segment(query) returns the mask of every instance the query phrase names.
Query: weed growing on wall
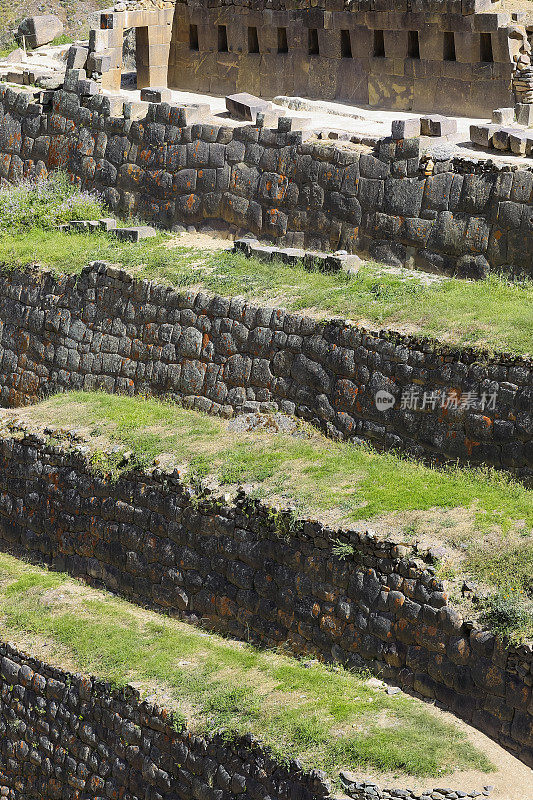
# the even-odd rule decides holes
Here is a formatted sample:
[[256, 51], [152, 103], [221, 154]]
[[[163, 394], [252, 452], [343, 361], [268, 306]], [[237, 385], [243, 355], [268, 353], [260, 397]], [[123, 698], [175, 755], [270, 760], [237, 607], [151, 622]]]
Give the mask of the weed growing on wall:
[[49, 230], [62, 223], [78, 220], [99, 218], [105, 214], [104, 203], [94, 194], [82, 192], [70, 182], [66, 173], [56, 172], [51, 174], [45, 179], [27, 180], [16, 186], [4, 187], [0, 189], [0, 224], [4, 236], [33, 227]]
[[341, 560], [345, 560], [353, 556], [355, 551], [352, 545], [339, 539], [336, 539], [332, 548], [332, 553], [336, 556]]
[[508, 637], [514, 644], [533, 637], [533, 602], [524, 594], [523, 590], [511, 586], [508, 591], [495, 593], [482, 602], [484, 607], [480, 620], [497, 635]]
[[141, 453], [126, 452], [121, 448], [114, 448], [109, 451], [104, 451], [96, 448], [90, 455], [89, 462], [93, 473], [98, 474], [105, 477], [113, 483], [116, 483], [123, 474], [131, 472], [135, 470], [147, 470], [153, 463], [152, 459]]

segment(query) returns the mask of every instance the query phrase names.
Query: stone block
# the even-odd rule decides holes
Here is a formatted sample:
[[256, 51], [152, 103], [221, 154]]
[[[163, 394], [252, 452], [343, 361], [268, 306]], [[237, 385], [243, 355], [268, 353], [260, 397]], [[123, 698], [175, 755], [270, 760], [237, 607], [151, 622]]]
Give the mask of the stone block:
[[493, 124], [486, 124], [482, 125], [470, 125], [470, 139], [472, 143], [484, 148], [488, 148], [492, 147], [492, 141], [494, 133], [498, 130], [498, 126]]
[[233, 252], [243, 252], [246, 256], [250, 256], [251, 252], [251, 244], [258, 244], [254, 238], [247, 238], [246, 237], [239, 239], [235, 240], [233, 246]]
[[252, 241], [249, 246], [249, 251], [250, 255], [262, 261], [270, 261], [274, 258], [279, 256], [280, 251], [278, 247], [263, 245]]
[[515, 112], [516, 120], [518, 124], [523, 125], [527, 127], [533, 127], [533, 104], [518, 103], [515, 107]]
[[96, 73], [100, 74], [108, 72], [111, 68], [111, 55], [106, 53], [93, 53], [88, 56], [86, 70], [89, 75]]
[[411, 138], [419, 136], [421, 131], [420, 120], [417, 118], [411, 118], [403, 120], [394, 120], [392, 123], [392, 138], [395, 140], [399, 140], [407, 138]]
[[290, 265], [294, 265], [303, 260], [305, 254], [305, 250], [301, 248], [290, 247], [288, 248], [284, 248], [280, 250], [280, 254], [282, 262]]
[[67, 70], [74, 69], [83, 69], [85, 68], [89, 53], [87, 46], [75, 44], [71, 46], [68, 53], [66, 66]]
[[457, 122], [455, 119], [440, 115], [431, 115], [433, 116], [422, 117], [420, 121], [421, 131], [423, 135], [439, 137], [446, 136], [454, 136], [457, 132]]
[[101, 113], [105, 116], [117, 117], [123, 115], [124, 102], [123, 98], [110, 96], [106, 96], [102, 98], [101, 109], [100, 107]]
[[259, 127], [270, 128], [278, 127], [279, 121], [280, 118], [285, 116], [286, 112], [284, 109], [272, 109], [258, 112], [256, 116], [256, 123]]
[[78, 81], [77, 89], [77, 93], [81, 96], [86, 97], [90, 97], [98, 94], [99, 88], [95, 80], [87, 79]]
[[509, 134], [509, 146], [512, 152], [516, 155], [526, 155], [527, 144], [533, 140], [533, 136], [521, 131], [517, 130]]
[[226, 96], [226, 108], [230, 115], [235, 118], [250, 121], [255, 123], [257, 118], [258, 113], [272, 110], [272, 103], [250, 94], [244, 92]]
[[57, 72], [57, 73], [44, 75], [42, 72], [38, 78], [35, 74], [34, 81], [36, 85], [44, 89], [51, 90], [56, 90], [62, 86], [64, 77], [61, 73]]
[[21, 85], [23, 85], [24, 77], [24, 73], [21, 71], [8, 71], [5, 77], [5, 80], [10, 83]]
[[510, 144], [509, 139], [510, 134], [515, 133], [514, 129], [510, 128], [498, 127], [494, 132], [492, 139], [492, 143], [494, 148], [498, 150], [504, 151], [509, 149]]
[[137, 226], [135, 227], [107, 229], [120, 240], [125, 241], [137, 242], [142, 239], [151, 238], [156, 236], [157, 232], [152, 226]]
[[65, 75], [64, 84], [64, 88], [66, 91], [75, 92], [78, 90], [78, 81], [86, 79], [86, 74], [85, 70], [81, 69], [73, 69], [67, 71]]
[[117, 226], [117, 221], [112, 217], [106, 217], [98, 220], [98, 225], [101, 231], [109, 231], [114, 230]]
[[74, 220], [69, 223], [70, 228], [75, 230], [92, 232], [100, 228], [99, 221], [95, 220]]
[[17, 48], [9, 54], [9, 55], [2, 59], [3, 63], [19, 63], [24, 57], [24, 50], [21, 48]]
[[306, 251], [303, 261], [305, 268], [311, 271], [327, 271], [326, 262], [328, 257], [326, 253], [310, 251]]
[[141, 101], [133, 101], [124, 103], [124, 111], [123, 111], [125, 119], [137, 120], [142, 118], [143, 119], [145, 118], [148, 112], [149, 104], [145, 102]]
[[36, 48], [51, 42], [58, 36], [63, 33], [63, 24], [59, 18], [51, 14], [34, 16], [25, 18], [19, 25], [17, 32], [17, 37], [20, 41], [24, 37], [27, 46], [31, 48]]
[[306, 131], [311, 124], [311, 118], [305, 117], [291, 117], [291, 131]]
[[141, 89], [141, 100], [150, 103], [170, 102], [172, 95], [171, 90], [165, 87], [154, 87], [150, 86]]
[[492, 113], [492, 123], [500, 125], [511, 125], [514, 121], [514, 116], [515, 112], [513, 107], [502, 108], [494, 109]]
[[210, 104], [192, 104], [184, 106], [172, 106], [170, 112], [170, 122], [178, 127], [187, 127], [193, 124], [203, 121], [210, 113]]

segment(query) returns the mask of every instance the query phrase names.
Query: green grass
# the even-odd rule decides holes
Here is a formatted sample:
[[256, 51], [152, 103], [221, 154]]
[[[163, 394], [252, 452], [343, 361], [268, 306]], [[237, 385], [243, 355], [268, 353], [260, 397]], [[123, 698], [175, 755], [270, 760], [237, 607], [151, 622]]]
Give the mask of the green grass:
[[[22, 45], [18, 44], [14, 39], [5, 41], [5, 39], [0, 48], [0, 60], [5, 58], [15, 50], [22, 47]], [[65, 34], [61, 34], [53, 39], [47, 46], [55, 46], [68, 44], [73, 41], [71, 37]], [[31, 48], [27, 47], [27, 51], [31, 51]]]
[[4, 59], [20, 46], [14, 41], [5, 42], [0, 48], [0, 59]]
[[367, 446], [332, 441], [302, 423], [303, 437], [257, 430], [249, 433], [232, 433], [224, 420], [151, 398], [110, 395], [100, 392], [77, 392], [55, 396], [22, 412], [31, 423], [81, 428], [97, 449], [109, 442], [118, 443], [135, 453], [138, 461], [146, 463], [164, 454], [175, 464], [186, 465], [192, 482], [214, 475], [222, 485], [253, 483], [261, 496], [292, 503], [300, 513], [311, 513], [334, 523], [351, 524], [364, 521], [387, 532], [398, 530], [406, 541], [413, 540], [418, 530], [433, 531], [433, 538], [445, 543], [462, 555], [457, 572], [471, 574], [497, 588], [509, 585], [533, 592], [531, 581], [533, 557], [533, 492], [503, 473], [484, 469], [451, 468], [436, 469], [393, 453], [378, 453]]
[[313, 662], [304, 663], [278, 652], [262, 651], [203, 632], [182, 623], [138, 608], [103, 592], [85, 588], [63, 574], [54, 574], [0, 554], [0, 633], [19, 641], [24, 648], [46, 641], [46, 657], [77, 671], [93, 674], [119, 685], [130, 682], [166, 698], [166, 704], [180, 712], [194, 730], [204, 732], [223, 730], [230, 736], [251, 732], [272, 748], [279, 760], [299, 757], [306, 768], [322, 768], [335, 779], [340, 768], [371, 770], [416, 776], [439, 776], [459, 768], [491, 771], [492, 765], [486, 756], [467, 741], [465, 734], [455, 725], [442, 721], [419, 701], [404, 695], [389, 696], [366, 685], [367, 676]]
[[178, 238], [161, 233], [156, 238], [137, 244], [121, 243], [106, 234], [69, 234], [30, 228], [16, 233], [5, 231], [0, 235], [0, 262], [9, 268], [38, 263], [61, 272], [79, 272], [90, 260], [105, 260], [120, 264], [140, 277], [166, 282], [177, 287], [202, 286], [213, 292], [229, 296], [237, 294], [298, 310], [312, 309], [322, 315], [341, 315], [373, 327], [384, 327], [419, 332], [453, 343], [521, 354], [533, 353], [533, 283], [529, 281], [513, 282], [496, 276], [480, 281], [449, 280], [427, 287], [416, 279], [402, 280], [401, 276], [385, 272], [376, 264], [366, 263], [355, 278], [342, 274], [324, 274], [277, 263], [266, 263], [221, 251], [210, 252], [180, 247]]
[[73, 40], [71, 36], [63, 33], [52, 40], [48, 46], [58, 46], [72, 43]]

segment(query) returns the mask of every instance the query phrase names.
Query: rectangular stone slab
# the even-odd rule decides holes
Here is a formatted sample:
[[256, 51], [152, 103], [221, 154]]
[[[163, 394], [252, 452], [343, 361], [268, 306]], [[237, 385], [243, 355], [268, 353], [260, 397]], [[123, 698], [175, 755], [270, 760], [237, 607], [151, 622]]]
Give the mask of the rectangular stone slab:
[[486, 124], [482, 125], [470, 125], [470, 139], [472, 143], [484, 148], [488, 148], [492, 146], [492, 138], [494, 134], [499, 128], [499, 126], [494, 124]]
[[151, 103], [169, 102], [171, 99], [171, 90], [165, 87], [146, 87], [141, 89], [141, 101], [145, 101]]
[[108, 231], [119, 239], [125, 241], [137, 242], [142, 239], [149, 238], [156, 236], [157, 231], [152, 226], [137, 226], [139, 227], [122, 228], [118, 228]]
[[258, 113], [268, 111], [272, 109], [272, 103], [247, 93], [240, 93], [226, 96], [226, 108], [232, 117], [255, 122]]

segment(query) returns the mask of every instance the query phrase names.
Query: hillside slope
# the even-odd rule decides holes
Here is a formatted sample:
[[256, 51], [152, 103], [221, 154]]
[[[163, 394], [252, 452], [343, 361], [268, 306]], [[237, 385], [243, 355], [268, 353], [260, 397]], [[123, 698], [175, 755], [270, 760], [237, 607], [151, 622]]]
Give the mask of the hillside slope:
[[93, 11], [114, 5], [110, 0], [0, 0], [0, 47], [6, 47], [12, 40], [12, 31], [24, 17], [41, 14], [51, 13], [57, 16], [62, 20], [65, 27], [64, 33], [73, 39], [85, 39], [88, 35], [88, 17]]

